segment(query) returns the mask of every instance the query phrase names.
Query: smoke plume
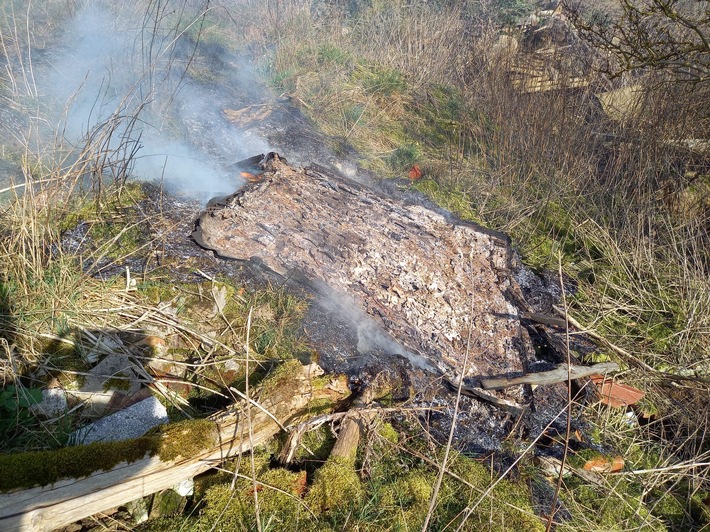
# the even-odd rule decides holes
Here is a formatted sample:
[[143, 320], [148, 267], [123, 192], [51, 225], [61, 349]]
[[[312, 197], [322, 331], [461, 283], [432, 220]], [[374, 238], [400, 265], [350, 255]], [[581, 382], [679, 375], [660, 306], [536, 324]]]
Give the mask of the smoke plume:
[[[52, 128], [63, 132], [64, 141], [80, 150], [93, 142], [94, 150], [109, 152], [108, 174], [103, 178], [122, 177], [161, 181], [170, 192], [206, 202], [212, 197], [231, 193], [242, 184], [240, 178], [223, 170], [228, 164], [269, 149], [263, 139], [248, 136], [224, 120], [220, 108], [228, 99], [218, 84], [207, 85], [191, 77], [191, 69], [197, 65], [203, 70], [218, 67], [209, 64], [196, 53], [203, 6], [195, 2], [155, 2], [154, 12], [146, 13], [130, 3], [89, 2], [72, 16], [59, 35], [60, 44], [53, 53], [51, 67], [39, 80], [40, 90], [53, 118]], [[221, 61], [219, 76], [232, 75], [236, 78], [246, 74], [247, 67], [243, 62], [231, 67], [232, 72], [225, 72]]]

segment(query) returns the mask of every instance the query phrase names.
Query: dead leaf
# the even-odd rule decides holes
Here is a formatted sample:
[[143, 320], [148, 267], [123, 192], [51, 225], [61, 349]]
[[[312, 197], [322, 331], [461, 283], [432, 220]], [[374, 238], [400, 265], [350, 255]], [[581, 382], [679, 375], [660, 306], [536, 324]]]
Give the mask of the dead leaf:
[[295, 481], [294, 494], [301, 497], [305, 494], [307, 486], [307, 473], [304, 469], [298, 476]]
[[211, 289], [213, 300], [214, 300], [213, 317], [217, 315], [222, 313], [227, 304], [228, 300], [228, 291], [226, 286], [218, 286], [214, 285]]

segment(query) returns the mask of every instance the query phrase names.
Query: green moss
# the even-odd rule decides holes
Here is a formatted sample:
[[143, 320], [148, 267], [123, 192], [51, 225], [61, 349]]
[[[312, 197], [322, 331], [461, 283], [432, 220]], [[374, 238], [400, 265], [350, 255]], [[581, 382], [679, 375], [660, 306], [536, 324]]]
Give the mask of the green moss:
[[306, 497], [306, 501], [313, 511], [320, 513], [335, 510], [341, 511], [345, 508], [357, 506], [361, 502], [364, 495], [364, 490], [355, 468], [354, 462], [340, 457], [334, 458], [330, 457], [326, 462], [315, 474], [312, 486]]
[[334, 403], [331, 399], [325, 398], [314, 399], [309, 402], [308, 407], [308, 412], [309, 416], [314, 416], [328, 413], [332, 411], [334, 407]]
[[399, 434], [390, 423], [382, 423], [378, 429], [378, 435], [393, 444], [397, 444], [399, 440]]
[[710, 524], [710, 500], [710, 492], [706, 491], [695, 491], [691, 498], [691, 514], [693, 518], [706, 527]]
[[401, 530], [421, 529], [427, 514], [435, 480], [435, 474], [421, 471], [414, 471], [403, 474], [392, 482], [384, 485], [377, 491], [378, 500], [377, 504], [387, 512], [393, 519], [393, 530], [403, 529]]
[[159, 303], [171, 301], [177, 294], [177, 289], [173, 283], [154, 281], [144, 281], [146, 282], [139, 283], [137, 287], [138, 292], [142, 294], [152, 303], [157, 305]]
[[[482, 500], [467, 520], [466, 525], [475, 530], [480, 529], [504, 531], [511, 530], [544, 530], [544, 526], [533, 510], [528, 486], [520, 482], [504, 479], [497, 482], [490, 495]], [[458, 502], [463, 498], [466, 505], [480, 498], [480, 492], [487, 489], [494, 482], [498, 480], [487, 468], [477, 461], [456, 453], [451, 459], [449, 469], [479, 489], [473, 490], [467, 486], [462, 486], [455, 479], [447, 478], [445, 482], [443, 508], [444, 512], [438, 522], [444, 524], [458, 515]]]
[[687, 522], [688, 514], [684, 503], [680, 501], [677, 494], [657, 489], [652, 491], [649, 498], [646, 502], [646, 506], [652, 509], [653, 514], [659, 518], [673, 530], [680, 530], [688, 527], [689, 523]]
[[217, 442], [217, 429], [214, 422], [206, 419], [193, 419], [172, 423], [161, 430], [162, 437], [159, 452], [160, 460], [167, 461], [175, 460], [179, 457], [188, 458], [214, 446]]
[[118, 442], [102, 442], [53, 450], [7, 454], [0, 454], [0, 470], [4, 471], [0, 478], [0, 491], [6, 491], [18, 488], [27, 488], [37, 485], [43, 486], [64, 478], [82, 478], [96, 471], [111, 469], [122, 461], [133, 462], [147, 455], [158, 455], [162, 461], [169, 461], [181, 457], [190, 457], [208, 448], [213, 447], [217, 440], [217, 434], [214, 422], [202, 419], [178, 422], [159, 429], [145, 437]]
[[322, 425], [318, 429], [306, 432], [301, 439], [303, 445], [298, 448], [295, 456], [297, 461], [304, 461], [322, 463], [328, 458], [335, 442], [335, 438], [330, 428], [326, 425]]
[[[304, 486], [302, 473], [295, 473], [280, 468], [266, 471], [258, 475], [257, 491], [260, 516], [262, 523], [269, 522], [275, 530], [302, 530], [301, 522], [306, 514], [303, 504], [300, 500], [300, 493]], [[218, 522], [221, 530], [252, 530], [256, 528], [256, 510], [254, 498], [254, 485], [251, 480], [240, 478], [232, 490], [229, 484], [215, 485], [207, 490], [204, 500], [205, 506], [199, 521], [208, 526]]]
[[293, 387], [295, 379], [299, 378], [302, 374], [303, 370], [303, 365], [298, 360], [292, 359], [283, 362], [275, 367], [268, 375], [261, 384], [263, 393], [267, 395], [272, 391], [281, 389], [284, 387]]
[[53, 367], [60, 370], [64, 369], [79, 372], [86, 372], [90, 368], [85, 359], [81, 344], [81, 336], [78, 330], [72, 329], [66, 329], [59, 332], [58, 337], [49, 341], [44, 345], [42, 350], [48, 357]]
[[117, 390], [128, 391], [131, 386], [131, 380], [124, 372], [120, 372], [112, 377], [106, 380], [103, 385], [103, 391], [105, 392], [109, 390]]
[[0, 491], [5, 492], [15, 489], [49, 485], [62, 478], [83, 478], [97, 471], [110, 469], [124, 461], [130, 463], [158, 452], [160, 442], [158, 436], [150, 436], [119, 442], [99, 442], [84, 446], [68, 447], [51, 451], [42, 451], [7, 454], [0, 455]]
[[641, 498], [643, 491], [640, 484], [618, 477], [614, 478], [611, 485], [606, 488], [588, 484], [577, 477], [570, 477], [566, 483], [566, 487], [561, 497], [572, 514], [572, 520], [563, 524], [561, 530], [578, 530], [582, 527], [587, 528], [591, 520], [601, 530], [610, 531], [633, 530], [665, 530], [663, 523], [653, 518]]

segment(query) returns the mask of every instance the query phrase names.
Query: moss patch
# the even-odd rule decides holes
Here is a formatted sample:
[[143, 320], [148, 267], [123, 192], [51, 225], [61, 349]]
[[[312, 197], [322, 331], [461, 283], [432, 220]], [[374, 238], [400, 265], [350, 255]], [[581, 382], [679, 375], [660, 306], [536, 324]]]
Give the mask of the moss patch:
[[[307, 513], [300, 498], [305, 486], [305, 472], [292, 472], [281, 468], [271, 469], [257, 466], [257, 480], [256, 487], [261, 523], [268, 522], [277, 530], [301, 530]], [[200, 523], [209, 527], [218, 522], [222, 530], [252, 530], [256, 528], [256, 507], [254, 497], [254, 484], [250, 479], [239, 477], [232, 488], [228, 483], [213, 486], [206, 491], [204, 499], [205, 506], [200, 518]]]
[[160, 459], [164, 461], [170, 461], [181, 457], [188, 458], [214, 446], [217, 442], [217, 428], [213, 421], [205, 419], [194, 419], [190, 420], [186, 420], [171, 424], [161, 430], [162, 437], [159, 452]]
[[[572, 509], [573, 519], [562, 526], [562, 530], [578, 530], [582, 527], [587, 528], [590, 520], [601, 530], [615, 531], [628, 530], [666, 530], [665, 526], [658, 520], [654, 519], [642, 501], [642, 488], [640, 484], [619, 478], [615, 478], [609, 487], [601, 487], [588, 484], [575, 477], [571, 477], [566, 483], [566, 488], [562, 497], [568, 508]], [[608, 496], [611, 490], [615, 496]]]
[[150, 455], [158, 455], [162, 461], [170, 461], [182, 457], [188, 458], [216, 444], [217, 434], [214, 422], [202, 419], [178, 422], [159, 429], [155, 433], [139, 438], [117, 442], [98, 442], [87, 445], [61, 448], [56, 450], [38, 451], [7, 454], [0, 454], [0, 491], [9, 491], [14, 489], [48, 485], [64, 478], [82, 478], [100, 470], [109, 470], [124, 461], [130, 463]]
[[355, 468], [354, 462], [340, 457], [327, 459], [329, 460], [315, 473], [313, 484], [306, 498], [307, 503], [316, 512], [325, 512], [336, 509], [341, 511], [345, 508], [356, 506], [360, 503], [364, 495], [364, 490]]
[[130, 463], [143, 458], [147, 455], [152, 456], [158, 452], [161, 443], [157, 436], [150, 436], [119, 442], [98, 442], [84, 446], [68, 447], [52, 451], [39, 451], [0, 455], [0, 491], [5, 492], [15, 489], [49, 485], [62, 478], [83, 478], [97, 471], [111, 469], [123, 461]]

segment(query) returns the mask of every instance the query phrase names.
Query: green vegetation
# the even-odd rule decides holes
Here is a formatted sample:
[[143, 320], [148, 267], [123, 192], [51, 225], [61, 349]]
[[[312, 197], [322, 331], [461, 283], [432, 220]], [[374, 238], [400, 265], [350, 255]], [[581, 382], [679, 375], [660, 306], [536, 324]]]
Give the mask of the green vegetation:
[[[267, 523], [279, 530], [340, 530], [347, 526], [370, 530], [408, 530], [421, 528], [427, 514], [437, 469], [415, 456], [424, 442], [420, 440], [410, 441], [411, 448], [397, 444], [399, 437], [392, 425], [386, 425], [371, 434], [368, 445], [376, 458], [371, 469], [365, 475], [360, 458], [355, 461], [329, 458], [312, 473], [306, 470], [292, 471], [269, 465], [269, 450], [258, 451], [254, 456], [256, 477], [252, 478], [245, 463], [229, 465], [201, 491], [199, 497], [201, 512], [197, 518], [174, 517], [149, 525], [148, 529], [208, 530], [216, 522], [234, 529], [254, 529], [257, 525], [257, 513], [262, 524]], [[521, 482], [501, 481], [487, 497], [479, 498], [495, 478], [485, 467], [471, 458], [456, 454], [449, 463], [449, 473], [445, 478], [432, 525], [433, 529], [461, 524], [466, 507], [472, 507], [463, 525], [475, 529], [482, 527], [493, 530], [543, 530], [544, 526], [530, 506], [528, 488]], [[230, 482], [234, 469], [238, 472], [232, 488]]]
[[[599, 18], [603, 8], [593, 2], [594, 16], [572, 17], [589, 46], [555, 50], [555, 42], [579, 42], [563, 17], [540, 21], [527, 35], [512, 28], [536, 6], [524, 0], [498, 0], [491, 2], [372, 1], [339, 3], [247, 2], [253, 9], [235, 16], [227, 6], [211, 7], [189, 19], [179, 9], [137, 17], [165, 29], [145, 58], [147, 66], [171, 59], [162, 45], [177, 42], [193, 47], [183, 78], [203, 85], [232, 83], [212, 62], [228, 51], [248, 54], [276, 88], [313, 119], [337, 153], [357, 157], [359, 164], [423, 194], [461, 218], [509, 233], [524, 262], [536, 271], [562, 269], [570, 315], [615, 345], [588, 356], [616, 360], [624, 367], [623, 379], [648, 393], [635, 418], [599, 405], [586, 410], [592, 446], [620, 450], [626, 464], [623, 473], [585, 477], [574, 473], [562, 479], [555, 525], [560, 530], [690, 529], [709, 526], [707, 378], [710, 374], [710, 180], [707, 147], [707, 16], [699, 10], [682, 17], [689, 3], [649, 1], [649, 16], [637, 18], [639, 2], [623, 3], [619, 20]], [[47, 484], [158, 454], [164, 460], [195, 454], [214, 441], [214, 425], [203, 416], [264, 379], [261, 399], [282, 388], [296, 369], [316, 355], [297, 333], [306, 304], [279, 287], [245, 288], [226, 276], [195, 278], [202, 265], [163, 254], [171, 223], [156, 202], [155, 188], [125, 181], [134, 156], [123, 142], [140, 116], [123, 116], [124, 108], [79, 149], [62, 140], [61, 130], [44, 146], [30, 128], [3, 141], [1, 158], [28, 181], [1, 185], [0, 246], [0, 437], [4, 454], [0, 454], [0, 491]], [[263, 529], [268, 530], [420, 530], [427, 517], [443, 455], [442, 445], [399, 419], [368, 434], [354, 462], [328, 458], [335, 437], [329, 424], [305, 434], [291, 470], [271, 465], [275, 443], [249, 457], [236, 460], [196, 490], [190, 517], [179, 515], [146, 525], [157, 530]], [[126, 442], [65, 448], [66, 435], [80, 420], [67, 414], [47, 421], [31, 411], [51, 378], [67, 389], [78, 388], [91, 365], [92, 336], [101, 331], [114, 331], [132, 357], [160, 358], [160, 371], [173, 377], [161, 396], [177, 423], [158, 433]], [[501, 480], [498, 457], [489, 463], [452, 451], [430, 520], [430, 529], [539, 530], [550, 507], [532, 507], [532, 487], [554, 490], [554, 483], [518, 452], [528, 444], [512, 434], [504, 446], [522, 460]], [[0, 104], [11, 116], [25, 114], [46, 123], [28, 52], [43, 48], [63, 21], [75, 12], [57, 0], [3, 3], [0, 12], [3, 69]], [[640, 88], [636, 108], [605, 114], [600, 87], [625, 88], [620, 72]], [[515, 84], [517, 74], [550, 73], [549, 83]], [[146, 260], [132, 287], [125, 276], [132, 259]], [[312, 414], [329, 412], [331, 401], [313, 402]], [[106, 387], [127, 387], [119, 372]], [[584, 452], [570, 455], [571, 466], [583, 464]], [[555, 82], [586, 79], [573, 89]], [[160, 119], [177, 128], [178, 114]], [[657, 62], [665, 45], [671, 62]], [[244, 359], [248, 332], [250, 375]], [[329, 385], [324, 378], [314, 381], [314, 389]], [[612, 55], [595, 56], [594, 45]], [[35, 9], [34, 23], [21, 19]], [[140, 343], [157, 336], [160, 344]], [[601, 64], [597, 71], [579, 65]]]

